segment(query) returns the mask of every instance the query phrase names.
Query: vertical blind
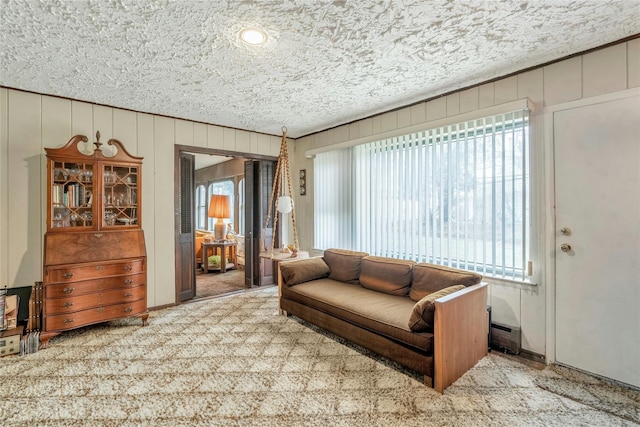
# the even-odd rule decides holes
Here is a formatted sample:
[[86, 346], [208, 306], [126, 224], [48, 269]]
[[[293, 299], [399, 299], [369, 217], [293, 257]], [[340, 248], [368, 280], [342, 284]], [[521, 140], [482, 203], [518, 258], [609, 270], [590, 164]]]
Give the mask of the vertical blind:
[[364, 251], [372, 255], [415, 260], [480, 272], [484, 275], [521, 280], [526, 279], [529, 232], [529, 111], [522, 110], [469, 121], [318, 154], [314, 162], [315, 239], [314, 246], [319, 249], [334, 247]]

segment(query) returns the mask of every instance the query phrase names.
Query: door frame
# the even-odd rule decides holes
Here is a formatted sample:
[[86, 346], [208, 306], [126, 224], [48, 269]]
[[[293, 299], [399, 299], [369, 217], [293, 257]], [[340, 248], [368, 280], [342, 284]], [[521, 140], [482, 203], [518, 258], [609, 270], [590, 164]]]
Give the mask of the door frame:
[[[175, 248], [174, 252], [175, 274], [175, 282], [174, 287], [175, 295], [174, 300], [176, 306], [192, 300], [180, 301], [179, 272], [182, 267], [179, 263], [179, 258], [177, 249], [179, 245], [180, 231], [180, 218], [179, 193], [180, 179], [179, 172], [180, 154], [184, 152], [192, 154], [199, 154], [225, 156], [233, 158], [239, 158], [249, 160], [258, 160], [277, 161], [279, 157], [251, 153], [234, 151], [204, 147], [175, 144], [174, 147], [174, 236]], [[191, 260], [192, 268], [195, 264], [195, 258]], [[194, 224], [193, 237], [195, 242], [195, 226]], [[191, 188], [194, 193], [196, 188]]]
[[544, 198], [548, 206], [545, 210], [544, 249], [547, 255], [546, 266], [544, 277], [546, 285], [545, 307], [546, 333], [546, 364], [556, 363], [556, 319], [555, 315], [556, 309], [556, 268], [555, 255], [558, 236], [556, 232], [555, 191], [555, 152], [554, 129], [554, 113], [565, 110], [593, 105], [640, 95], [640, 87], [581, 99], [543, 108], [544, 120], [544, 150], [546, 154], [544, 162], [545, 172], [544, 176], [545, 182], [544, 190], [545, 194]]

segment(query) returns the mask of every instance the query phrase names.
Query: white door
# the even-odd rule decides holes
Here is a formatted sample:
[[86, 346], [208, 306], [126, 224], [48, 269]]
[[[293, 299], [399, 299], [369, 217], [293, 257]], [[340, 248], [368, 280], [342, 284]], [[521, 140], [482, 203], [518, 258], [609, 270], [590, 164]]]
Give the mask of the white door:
[[556, 361], [595, 374], [640, 387], [640, 97], [635, 96], [555, 112], [553, 119], [556, 189]]

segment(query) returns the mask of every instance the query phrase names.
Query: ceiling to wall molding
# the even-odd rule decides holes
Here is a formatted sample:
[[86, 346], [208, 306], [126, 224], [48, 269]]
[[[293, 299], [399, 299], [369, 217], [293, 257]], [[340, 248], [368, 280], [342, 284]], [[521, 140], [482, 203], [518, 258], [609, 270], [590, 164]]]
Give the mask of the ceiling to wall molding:
[[[446, 0], [393, 0], [371, 1], [339, 0], [220, 0], [212, 1], [74, 0], [0, 0], [1, 27], [0, 32], [0, 85], [18, 89], [139, 111], [277, 135], [285, 124], [290, 137], [295, 138], [426, 99], [629, 37], [640, 32], [640, 0], [532, 0], [528, 1]], [[251, 25], [267, 32], [267, 42], [261, 47], [248, 46], [238, 38], [242, 29]]]

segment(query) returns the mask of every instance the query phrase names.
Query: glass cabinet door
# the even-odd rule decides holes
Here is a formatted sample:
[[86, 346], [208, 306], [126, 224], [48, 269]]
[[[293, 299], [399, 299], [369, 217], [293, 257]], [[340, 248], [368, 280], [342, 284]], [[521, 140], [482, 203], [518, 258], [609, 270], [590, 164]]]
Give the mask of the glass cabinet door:
[[105, 164], [102, 172], [103, 190], [102, 227], [127, 227], [138, 226], [139, 216], [138, 208], [139, 192], [139, 166]]
[[50, 228], [80, 228], [93, 227], [94, 175], [93, 164], [54, 161], [52, 170], [51, 205], [51, 221]]

